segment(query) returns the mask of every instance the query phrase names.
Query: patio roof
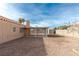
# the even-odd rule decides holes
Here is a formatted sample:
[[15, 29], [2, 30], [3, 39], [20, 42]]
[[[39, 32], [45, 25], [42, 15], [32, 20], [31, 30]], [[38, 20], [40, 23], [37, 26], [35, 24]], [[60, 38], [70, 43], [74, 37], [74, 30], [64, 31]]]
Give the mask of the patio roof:
[[[47, 29], [49, 27], [29, 27], [32, 28], [46, 28]], [[21, 28], [25, 28], [27, 27], [23, 27]]]

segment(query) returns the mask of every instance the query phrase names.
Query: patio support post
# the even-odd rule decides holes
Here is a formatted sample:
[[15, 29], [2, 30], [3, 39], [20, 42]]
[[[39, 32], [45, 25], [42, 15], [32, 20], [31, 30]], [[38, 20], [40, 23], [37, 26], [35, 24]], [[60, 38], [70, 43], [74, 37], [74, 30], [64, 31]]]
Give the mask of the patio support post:
[[45, 37], [47, 37], [48, 31], [47, 27], [46, 30]]

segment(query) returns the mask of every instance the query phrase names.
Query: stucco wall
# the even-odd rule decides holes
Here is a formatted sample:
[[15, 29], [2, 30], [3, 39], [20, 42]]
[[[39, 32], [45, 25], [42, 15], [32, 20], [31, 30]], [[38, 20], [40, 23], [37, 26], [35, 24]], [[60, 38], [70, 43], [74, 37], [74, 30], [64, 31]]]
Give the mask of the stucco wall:
[[[22, 37], [24, 34], [25, 33], [20, 32], [20, 27], [21, 27], [23, 26], [11, 20], [6, 19], [8, 18], [2, 17], [0, 15], [0, 44], [14, 39]], [[14, 27], [16, 27], [16, 31], [14, 33], [13, 28]]]
[[74, 31], [64, 30], [56, 30], [56, 34], [64, 36], [75, 37], [75, 38], [79, 38], [79, 34], [78, 31]]

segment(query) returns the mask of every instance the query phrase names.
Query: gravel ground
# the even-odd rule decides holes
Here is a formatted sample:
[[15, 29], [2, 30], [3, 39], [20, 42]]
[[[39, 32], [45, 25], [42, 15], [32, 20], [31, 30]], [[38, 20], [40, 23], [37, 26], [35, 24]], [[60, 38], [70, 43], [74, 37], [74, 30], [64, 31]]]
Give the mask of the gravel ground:
[[73, 52], [72, 48], [73, 49], [79, 48], [79, 39], [77, 38], [68, 37], [58, 36], [50, 36], [52, 37], [48, 36], [50, 37], [26, 37], [11, 41], [4, 43], [0, 45], [0, 56], [76, 56], [77, 54]]

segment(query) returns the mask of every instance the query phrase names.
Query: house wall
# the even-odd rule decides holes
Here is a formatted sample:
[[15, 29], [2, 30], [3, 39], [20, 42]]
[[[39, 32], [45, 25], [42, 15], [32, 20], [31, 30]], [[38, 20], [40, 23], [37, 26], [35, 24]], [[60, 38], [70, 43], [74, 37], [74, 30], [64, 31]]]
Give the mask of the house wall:
[[[5, 42], [19, 38], [24, 36], [24, 33], [22, 32], [20, 32], [20, 28], [24, 25], [21, 25], [16, 22], [12, 20], [10, 20], [4, 17], [0, 16], [0, 44]], [[16, 28], [14, 33], [13, 29], [15, 27]]]

